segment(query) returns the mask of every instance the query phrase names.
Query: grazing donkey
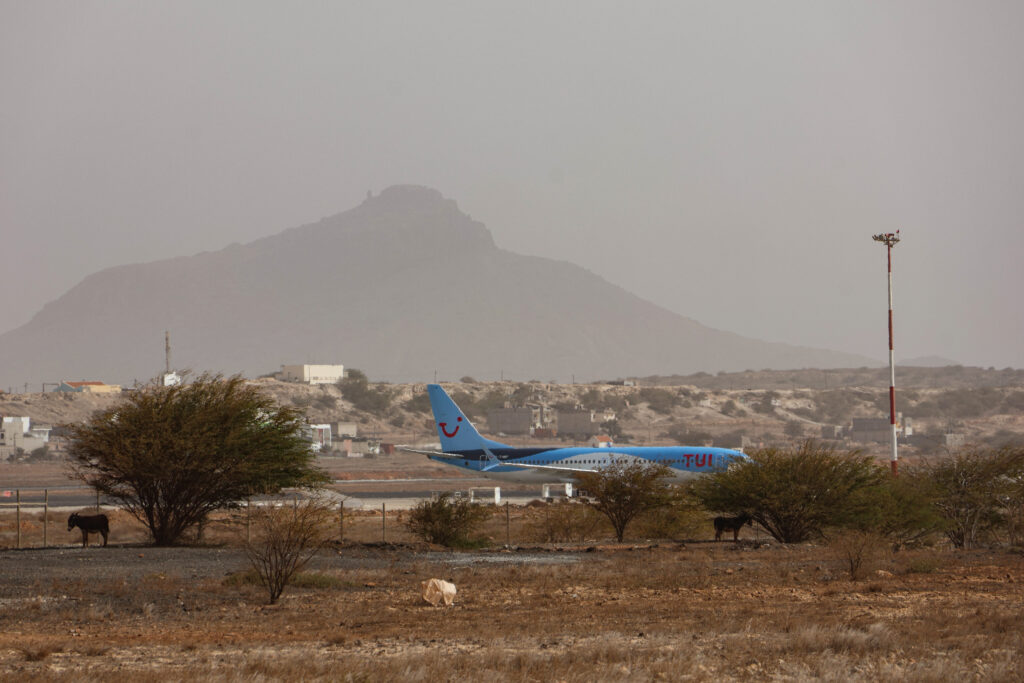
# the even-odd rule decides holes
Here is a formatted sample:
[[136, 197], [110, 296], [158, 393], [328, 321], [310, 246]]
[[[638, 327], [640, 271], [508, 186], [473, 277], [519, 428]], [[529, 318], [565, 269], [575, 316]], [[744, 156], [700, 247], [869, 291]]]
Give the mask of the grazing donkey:
[[68, 531], [71, 531], [76, 525], [81, 529], [83, 547], [88, 546], [88, 534], [97, 532], [101, 534], [103, 538], [103, 547], [107, 545], [109, 530], [109, 522], [107, 516], [103, 514], [84, 516], [77, 513], [72, 513], [68, 519]]
[[734, 535], [734, 541], [738, 541], [738, 535], [743, 525], [752, 525], [752, 518], [750, 514], [744, 513], [735, 517], [718, 517], [714, 518], [715, 538], [716, 542], [720, 541], [724, 531], [732, 531]]

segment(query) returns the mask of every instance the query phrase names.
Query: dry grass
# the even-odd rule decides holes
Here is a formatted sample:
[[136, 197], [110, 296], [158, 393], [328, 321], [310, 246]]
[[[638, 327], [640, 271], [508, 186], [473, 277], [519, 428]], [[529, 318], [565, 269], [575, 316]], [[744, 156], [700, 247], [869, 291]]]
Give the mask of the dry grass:
[[[566, 680], [884, 680], [934, 681], [955, 677], [992, 681], [1019, 679], [1024, 673], [1017, 656], [1024, 646], [1024, 565], [1014, 553], [922, 551], [890, 562], [891, 574], [853, 583], [830, 575], [828, 548], [810, 546], [761, 548], [710, 543], [698, 545], [601, 549], [576, 553], [424, 553], [409, 548], [344, 546], [327, 554], [270, 608], [260, 589], [242, 575], [192, 577], [186, 568], [135, 578], [81, 576], [74, 581], [39, 582], [0, 601], [0, 676], [62, 680], [144, 681], [173, 679], [240, 680]], [[449, 578], [460, 590], [452, 608], [431, 608], [419, 598], [419, 581], [433, 577]], [[926, 559], [929, 571], [909, 570]]]

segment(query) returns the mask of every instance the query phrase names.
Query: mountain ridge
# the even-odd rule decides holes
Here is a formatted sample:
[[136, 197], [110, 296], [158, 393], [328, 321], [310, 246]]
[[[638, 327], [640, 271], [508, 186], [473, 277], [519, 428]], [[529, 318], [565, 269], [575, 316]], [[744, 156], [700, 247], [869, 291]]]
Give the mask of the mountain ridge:
[[45, 305], [27, 324], [0, 336], [0, 383], [88, 378], [121, 383], [150, 378], [162, 369], [162, 331], [171, 329], [175, 366], [252, 374], [270, 371], [285, 363], [337, 361], [389, 381], [428, 379], [435, 370], [454, 376], [579, 379], [769, 367], [833, 367], [877, 364], [862, 356], [756, 340], [711, 328], [642, 299], [576, 264], [499, 249], [484, 224], [459, 211], [455, 201], [430, 188], [395, 185], [349, 210], [243, 244], [146, 263], [120, 265], [91, 274], [59, 298]]

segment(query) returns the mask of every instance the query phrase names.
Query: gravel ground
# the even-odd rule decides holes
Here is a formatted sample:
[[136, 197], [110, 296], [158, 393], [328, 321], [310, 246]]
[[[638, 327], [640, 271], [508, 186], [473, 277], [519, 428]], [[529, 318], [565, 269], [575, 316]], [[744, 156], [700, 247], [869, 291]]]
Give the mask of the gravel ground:
[[[23, 594], [25, 588], [41, 583], [78, 580], [119, 578], [133, 580], [160, 574], [170, 578], [191, 579], [220, 578], [235, 572], [248, 570], [250, 564], [241, 548], [120, 546], [96, 547], [91, 546], [10, 550], [0, 550], [0, 596], [7, 597]], [[342, 548], [328, 547], [312, 560], [308, 570], [339, 570], [380, 569], [402, 565], [412, 565], [425, 562], [459, 566], [475, 564], [561, 564], [578, 562], [582, 554], [575, 552], [541, 552], [535, 551], [461, 553], [429, 550], [402, 545], [351, 544]]]

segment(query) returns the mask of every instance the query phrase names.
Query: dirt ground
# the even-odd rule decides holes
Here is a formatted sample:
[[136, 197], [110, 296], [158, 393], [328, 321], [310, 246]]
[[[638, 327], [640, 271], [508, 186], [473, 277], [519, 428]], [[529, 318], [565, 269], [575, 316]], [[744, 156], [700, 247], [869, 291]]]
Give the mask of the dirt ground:
[[[268, 605], [265, 591], [253, 582], [243, 550], [223, 537], [212, 547], [152, 548], [137, 544], [0, 551], [0, 678], [26, 680], [145, 681], [191, 679], [235, 681], [292, 680], [624, 680], [1016, 680], [1024, 678], [1024, 560], [1008, 550], [958, 552], [932, 548], [877, 556], [866, 580], [850, 582], [827, 546], [785, 546], [748, 540], [739, 544], [703, 542], [628, 545], [526, 546], [451, 553], [417, 543], [334, 543], [321, 552], [276, 605]], [[420, 581], [434, 577], [450, 579], [459, 587], [456, 603], [448, 608], [431, 607], [420, 598]]]

